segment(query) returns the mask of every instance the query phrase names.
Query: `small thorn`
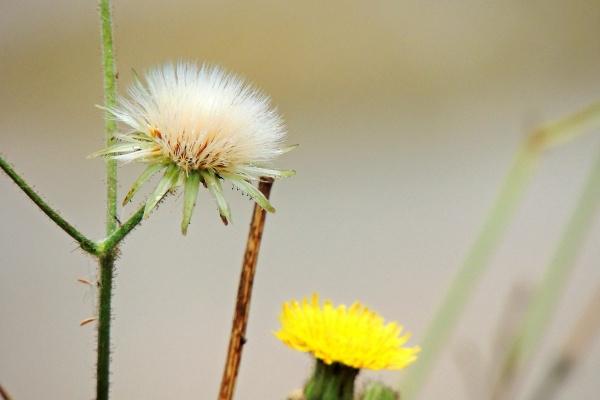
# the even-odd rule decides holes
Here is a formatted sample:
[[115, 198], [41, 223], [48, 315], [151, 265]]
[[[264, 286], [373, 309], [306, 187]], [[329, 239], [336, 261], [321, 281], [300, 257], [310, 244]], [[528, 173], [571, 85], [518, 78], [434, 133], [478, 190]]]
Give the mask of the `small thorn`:
[[90, 317], [85, 319], [84, 319], [80, 321], [80, 326], [83, 326], [88, 324], [96, 320], [98, 318], [94, 317]]

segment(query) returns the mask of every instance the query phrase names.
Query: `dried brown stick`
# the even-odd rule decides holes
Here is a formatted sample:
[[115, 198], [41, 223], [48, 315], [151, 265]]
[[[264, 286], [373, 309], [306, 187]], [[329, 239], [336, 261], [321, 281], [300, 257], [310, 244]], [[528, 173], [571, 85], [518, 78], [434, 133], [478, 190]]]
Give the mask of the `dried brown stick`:
[[12, 398], [3, 386], [0, 383], [0, 398], [3, 400], [12, 400]]
[[[220, 388], [219, 400], [230, 400], [232, 399], [240, 364], [243, 346], [246, 340], [245, 335], [248, 321], [252, 289], [266, 216], [266, 211], [256, 204], [255, 204], [241, 272], [229, 344], [227, 357]], [[259, 189], [265, 196], [268, 200], [273, 183], [273, 179], [262, 177], [259, 185]]]

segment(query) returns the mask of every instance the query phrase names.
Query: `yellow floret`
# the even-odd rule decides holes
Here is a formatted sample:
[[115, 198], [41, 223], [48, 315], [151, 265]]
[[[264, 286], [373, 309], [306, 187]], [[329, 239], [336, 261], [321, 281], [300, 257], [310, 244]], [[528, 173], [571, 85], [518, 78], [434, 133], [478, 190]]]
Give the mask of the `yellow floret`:
[[402, 327], [393, 322], [385, 324], [383, 318], [363, 305], [357, 302], [347, 308], [344, 304], [334, 307], [331, 301], [325, 301], [321, 307], [319, 303], [319, 296], [315, 293], [310, 300], [304, 298], [302, 302], [292, 301], [284, 303], [280, 317], [281, 329], [274, 334], [284, 343], [295, 350], [310, 353], [327, 364], [336, 362], [358, 369], [401, 369], [414, 362], [420, 349], [419, 347], [403, 347], [410, 337], [408, 333], [401, 335]]

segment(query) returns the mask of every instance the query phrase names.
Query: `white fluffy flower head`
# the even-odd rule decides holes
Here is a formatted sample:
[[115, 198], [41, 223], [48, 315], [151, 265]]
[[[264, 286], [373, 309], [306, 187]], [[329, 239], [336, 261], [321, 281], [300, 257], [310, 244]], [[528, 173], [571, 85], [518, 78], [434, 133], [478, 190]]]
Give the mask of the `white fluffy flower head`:
[[146, 204], [146, 216], [169, 191], [180, 185], [185, 186], [183, 233], [187, 231], [200, 182], [209, 189], [216, 199], [222, 219], [226, 224], [230, 219], [229, 207], [223, 196], [220, 181], [226, 179], [249, 195], [261, 206], [269, 211], [275, 211], [268, 201], [251, 183], [263, 176], [274, 178], [291, 175], [294, 171], [283, 171], [270, 168], [270, 161], [290, 149], [283, 147], [285, 129], [279, 114], [272, 108], [268, 97], [250, 86], [236, 76], [225, 72], [217, 67], [201, 66], [191, 63], [166, 64], [150, 70], [143, 81], [138, 78], [130, 88], [128, 98], [120, 98], [117, 106], [108, 110], [116, 119], [131, 128], [128, 132], [116, 135], [119, 142], [95, 154], [126, 162], [137, 161], [149, 164], [125, 198], [125, 203], [129, 201], [142, 184], [158, 171], [165, 169], [165, 174]]

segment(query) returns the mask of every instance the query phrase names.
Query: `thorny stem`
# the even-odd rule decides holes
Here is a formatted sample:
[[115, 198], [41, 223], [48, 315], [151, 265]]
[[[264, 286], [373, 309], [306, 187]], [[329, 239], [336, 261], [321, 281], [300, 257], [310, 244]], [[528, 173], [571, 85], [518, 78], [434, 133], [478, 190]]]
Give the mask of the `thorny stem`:
[[563, 233], [557, 248], [534, 297], [526, 312], [524, 319], [506, 356], [498, 384], [504, 385], [506, 381], [506, 374], [511, 374], [529, 360], [541, 342], [546, 327], [550, 321], [554, 310], [571, 271], [575, 264], [576, 256], [584, 241], [600, 205], [600, 152], [593, 165], [580, 196], [578, 203]]
[[24, 179], [20, 177], [10, 164], [0, 157], [0, 166], [17, 185], [45, 214], [69, 235], [79, 243], [82, 249], [91, 254], [97, 254], [97, 244], [93, 241], [89, 239], [67, 221], [55, 210], [49, 206], [43, 198], [34, 191], [32, 187], [27, 184]]
[[494, 251], [497, 247], [527, 185], [543, 151], [567, 140], [590, 127], [596, 125], [600, 120], [600, 103], [596, 103], [584, 109], [550, 124], [541, 127], [532, 133], [519, 151], [496, 200], [476, 240], [470, 249], [462, 265], [450, 286], [442, 302], [426, 332], [422, 344], [423, 350], [417, 363], [408, 371], [400, 386], [403, 400], [412, 400], [416, 398], [429, 372], [433, 366], [442, 348], [455, 326], [462, 311]]
[[[97, 357], [97, 385], [96, 400], [108, 400], [109, 396], [110, 366], [110, 351], [111, 307], [115, 253], [116, 249], [113, 248], [99, 259], [99, 273], [100, 277], [98, 322], [97, 332], [98, 336]], [[111, 7], [110, 0], [99, 0], [102, 40], [102, 53], [104, 80], [104, 107], [109, 108], [116, 106], [116, 77], [112, 25]], [[106, 160], [107, 186], [106, 234], [110, 239], [117, 227], [117, 170], [116, 161], [108, 159]], [[116, 122], [105, 112], [106, 145], [110, 146], [113, 142], [116, 129]]]
[[[226, 362], [224, 370], [220, 389], [219, 400], [230, 400], [232, 399], [240, 364], [243, 346], [246, 340], [245, 335], [248, 321], [251, 297], [253, 284], [266, 216], [266, 211], [255, 204], [241, 272], [236, 304], [232, 326]], [[259, 185], [259, 189], [268, 200], [273, 183], [273, 179], [262, 177]]]

